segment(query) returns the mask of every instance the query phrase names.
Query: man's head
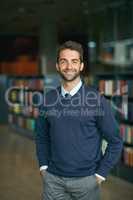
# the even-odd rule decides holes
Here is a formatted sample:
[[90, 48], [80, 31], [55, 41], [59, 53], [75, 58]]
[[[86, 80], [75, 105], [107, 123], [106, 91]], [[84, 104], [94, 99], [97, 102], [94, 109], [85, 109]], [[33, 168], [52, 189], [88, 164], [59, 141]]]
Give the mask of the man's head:
[[81, 44], [78, 43], [73, 41], [67, 41], [59, 47], [57, 54], [57, 61], [56, 66], [57, 70], [65, 81], [72, 81], [80, 77], [80, 74], [83, 69], [84, 66], [83, 61], [83, 49], [81, 45]]

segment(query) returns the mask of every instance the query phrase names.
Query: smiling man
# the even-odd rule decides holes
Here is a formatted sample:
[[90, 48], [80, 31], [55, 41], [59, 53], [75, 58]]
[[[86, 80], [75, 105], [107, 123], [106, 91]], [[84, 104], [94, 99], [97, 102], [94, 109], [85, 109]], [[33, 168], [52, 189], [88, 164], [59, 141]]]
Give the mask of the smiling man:
[[[83, 51], [82, 47], [79, 43], [72, 41], [68, 41], [61, 45], [58, 50], [56, 68], [62, 78], [61, 86], [53, 90], [49, 91], [46, 95], [46, 103], [40, 107], [40, 113], [47, 113], [38, 117], [36, 124], [36, 150], [43, 182], [43, 200], [100, 200], [100, 185], [106, 178], [110, 170], [117, 162], [122, 149], [122, 141], [119, 135], [118, 125], [111, 111], [109, 104], [104, 97], [100, 95], [98, 91], [91, 87], [86, 86], [82, 81], [80, 75], [84, 67], [83, 58]], [[102, 141], [103, 137], [109, 143], [104, 154], [102, 152]], [[57, 117], [56, 115], [52, 115], [53, 111], [61, 114]], [[79, 98], [84, 99], [84, 103], [79, 102]]]

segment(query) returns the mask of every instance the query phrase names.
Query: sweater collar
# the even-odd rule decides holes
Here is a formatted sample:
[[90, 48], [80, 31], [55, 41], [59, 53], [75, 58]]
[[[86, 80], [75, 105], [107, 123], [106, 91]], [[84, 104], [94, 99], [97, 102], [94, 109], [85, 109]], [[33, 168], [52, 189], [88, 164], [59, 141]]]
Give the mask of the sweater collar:
[[72, 96], [74, 96], [78, 91], [81, 87], [83, 83], [82, 83], [81, 79], [78, 84], [69, 92], [64, 89], [63, 85], [61, 85], [61, 94], [64, 98], [67, 93], [68, 93]]

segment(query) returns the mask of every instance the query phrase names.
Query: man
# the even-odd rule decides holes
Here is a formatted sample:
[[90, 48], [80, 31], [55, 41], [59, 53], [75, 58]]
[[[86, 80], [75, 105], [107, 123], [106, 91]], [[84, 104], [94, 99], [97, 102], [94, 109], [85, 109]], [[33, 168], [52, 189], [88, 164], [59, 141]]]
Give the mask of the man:
[[[105, 180], [110, 170], [119, 159], [122, 148], [122, 141], [119, 136], [118, 126], [112, 113], [109, 105], [103, 96], [98, 93], [98, 91], [91, 87], [85, 86], [81, 79], [80, 74], [84, 67], [83, 58], [83, 51], [82, 47], [78, 42], [68, 41], [61, 45], [58, 50], [56, 68], [62, 78], [62, 82], [61, 86], [54, 90], [49, 91], [46, 95], [44, 105], [40, 105], [40, 115], [37, 120], [36, 127], [36, 145], [37, 155], [39, 162], [40, 169], [43, 180], [43, 200], [96, 200], [100, 199], [100, 183]], [[103, 156], [101, 145], [102, 146], [103, 137], [109, 143]]]

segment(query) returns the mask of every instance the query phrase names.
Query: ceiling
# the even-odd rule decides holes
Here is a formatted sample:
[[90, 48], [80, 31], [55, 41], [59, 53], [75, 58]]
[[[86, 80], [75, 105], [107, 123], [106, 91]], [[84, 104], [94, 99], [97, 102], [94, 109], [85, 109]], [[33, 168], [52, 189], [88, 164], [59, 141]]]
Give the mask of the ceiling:
[[54, 22], [60, 30], [65, 32], [67, 30], [73, 31], [73, 29], [82, 30], [86, 29], [91, 14], [97, 12], [105, 10], [105, 8], [110, 7], [117, 6], [128, 1], [123, 0], [70, 0], [15, 0], [2, 0], [0, 4], [0, 35], [13, 34], [38, 35], [41, 25], [45, 23], [49, 23]]

